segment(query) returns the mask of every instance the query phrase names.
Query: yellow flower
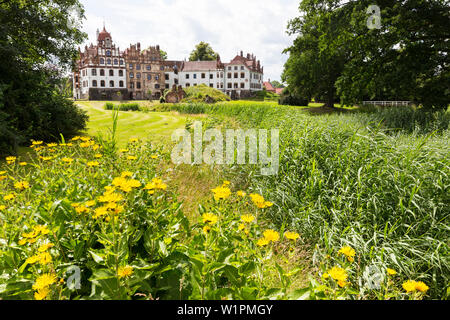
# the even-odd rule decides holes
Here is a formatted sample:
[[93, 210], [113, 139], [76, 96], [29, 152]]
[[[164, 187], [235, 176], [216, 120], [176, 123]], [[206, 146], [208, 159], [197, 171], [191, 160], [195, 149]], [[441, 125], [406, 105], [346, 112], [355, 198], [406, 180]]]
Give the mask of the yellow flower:
[[50, 231], [47, 226], [40, 225], [36, 225], [33, 229], [34, 231], [41, 234], [42, 235], [46, 235], [51, 232]]
[[118, 274], [119, 278], [129, 277], [131, 276], [133, 272], [133, 268], [130, 266], [126, 266], [124, 267], [120, 267], [118, 271]]
[[121, 173], [121, 177], [124, 178], [128, 178], [133, 176], [133, 173], [128, 171], [125, 171]]
[[8, 178], [6, 177], [8, 176], [4, 176], [0, 175], [0, 181], [2, 181]]
[[39, 157], [44, 161], [49, 161], [54, 159], [54, 157]]
[[218, 219], [219, 218], [215, 215], [211, 213], [207, 213], [202, 216], [203, 222], [203, 223], [207, 223], [212, 225], [216, 223], [217, 223]]
[[118, 177], [113, 180], [112, 184], [116, 187], [120, 189], [125, 192], [131, 192], [133, 188], [137, 188], [141, 186], [141, 184], [139, 181], [132, 179], [127, 179], [123, 177]]
[[22, 239], [20, 240], [19, 240], [18, 244], [21, 245], [25, 245], [27, 243], [27, 239]]
[[5, 196], [2, 198], [6, 201], [12, 200], [15, 199], [15, 195], [13, 194], [9, 194]]
[[223, 184], [223, 186], [227, 186], [231, 184], [231, 182], [229, 181], [224, 181]]
[[22, 182], [16, 182], [14, 185], [15, 188], [21, 191], [26, 189], [30, 188], [30, 187], [29, 183], [25, 181], [20, 181]]
[[338, 284], [341, 288], [345, 287], [348, 283], [347, 282], [342, 280], [338, 280], [337, 284], [338, 282]]
[[322, 278], [326, 280], [327, 279], [329, 278], [329, 274], [328, 273], [324, 273], [322, 276]]
[[62, 161], [63, 162], [67, 164], [71, 164], [74, 160], [71, 158], [63, 158], [61, 159]]
[[127, 157], [127, 161], [128, 160], [134, 161], [138, 159], [136, 158], [138, 157], [134, 156], [131, 155]]
[[94, 157], [97, 159], [99, 159], [103, 157], [103, 155], [101, 154], [96, 154]]
[[218, 201], [222, 199], [227, 199], [231, 194], [231, 190], [227, 187], [222, 186], [214, 189], [212, 191], [214, 194], [214, 198], [217, 202]]
[[237, 194], [237, 196], [244, 198], [246, 196], [246, 192], [242, 191], [238, 191]]
[[48, 295], [50, 291], [47, 287], [43, 287], [45, 288], [38, 289], [34, 294], [35, 300], [44, 300]]
[[20, 162], [19, 165], [22, 166], [26, 166], [29, 164], [26, 162]]
[[32, 147], [39, 145], [42, 145], [43, 143], [43, 141], [32, 141]]
[[257, 243], [258, 246], [262, 247], [267, 245], [271, 242], [265, 238], [260, 238]]
[[411, 292], [415, 292], [416, 290], [416, 281], [410, 280], [408, 280], [402, 284], [403, 289], [407, 292], [409, 293]]
[[46, 265], [52, 262], [52, 258], [51, 256], [48, 252], [44, 252], [39, 255], [39, 263], [42, 265]]
[[342, 254], [346, 256], [348, 260], [348, 261], [352, 262], [354, 261], [354, 257], [356, 253], [354, 249], [348, 246], [344, 246], [346, 247], [342, 247], [338, 252], [338, 254]]
[[95, 206], [96, 202], [95, 200], [89, 200], [91, 201], [87, 201], [85, 204], [85, 206], [89, 208], [90, 207], [91, 207]]
[[48, 287], [56, 282], [57, 280], [56, 275], [47, 273], [40, 276], [36, 279], [36, 281], [32, 287], [35, 290], [40, 290]]
[[418, 282], [416, 282], [416, 289], [421, 292], [424, 293], [426, 293], [429, 289], [429, 288], [424, 282], [420, 281]]
[[46, 145], [48, 146], [46, 147], [51, 148], [56, 147], [59, 145], [55, 143], [51, 143]]
[[239, 224], [238, 229], [240, 231], [244, 230], [246, 228], [245, 224]]
[[119, 153], [125, 153], [129, 152], [129, 149], [121, 149], [120, 148]]
[[55, 245], [52, 243], [48, 243], [41, 245], [38, 249], [39, 252], [44, 252], [53, 247]]
[[98, 200], [98, 201], [102, 203], [119, 202], [123, 200], [123, 196], [120, 194], [112, 192], [112, 193], [107, 191], [107, 192], [104, 193], [104, 195], [99, 197]]
[[267, 239], [270, 243], [270, 241], [274, 242], [278, 241], [280, 237], [278, 232], [269, 229], [269, 230], [264, 231], [263, 235], [265, 239]]
[[159, 156], [157, 155], [152, 155], [151, 158], [154, 159], [158, 159]]
[[108, 214], [108, 208], [104, 206], [102, 207], [98, 207], [100, 208], [95, 209], [95, 215], [92, 217], [95, 219], [102, 217]]
[[27, 258], [26, 261], [27, 264], [32, 264], [37, 263], [40, 259], [40, 255], [34, 255], [34, 256]]
[[89, 141], [81, 143], [80, 142], [80, 147], [83, 148], [87, 148], [94, 145], [96, 143], [93, 141]]
[[388, 275], [392, 275], [392, 276], [397, 274], [397, 272], [393, 269], [387, 268], [386, 270], [388, 274]]
[[273, 203], [268, 201], [265, 201], [264, 197], [258, 194], [250, 194], [250, 197], [252, 201], [258, 208], [263, 209], [273, 206]]
[[140, 140], [137, 138], [132, 138], [128, 141], [131, 143], [136, 143]]
[[285, 235], [286, 238], [290, 240], [297, 241], [295, 240], [299, 239], [300, 235], [298, 233], [292, 232], [286, 232]]
[[81, 139], [81, 137], [77, 136], [74, 137], [70, 140], [73, 141], [77, 141]]
[[86, 136], [84, 136], [80, 138], [82, 141], [87, 142], [91, 141], [91, 138]]
[[99, 162], [95, 161], [91, 161], [93, 162], [88, 162], [87, 165], [89, 167], [95, 167], [99, 166]]
[[256, 218], [252, 215], [243, 215], [241, 218], [242, 221], [246, 223], [252, 223], [255, 219]]
[[89, 209], [87, 207], [83, 206], [79, 206], [75, 208], [76, 213], [81, 214], [89, 212]]
[[207, 225], [203, 227], [203, 231], [205, 234], [209, 234], [210, 230], [211, 232], [211, 227]]
[[332, 278], [337, 281], [346, 282], [346, 281], [348, 277], [347, 272], [342, 268], [336, 266], [326, 272], [332, 277], [330, 278]]
[[151, 194], [154, 194], [154, 190], [165, 190], [167, 189], [167, 185], [164, 183], [163, 183], [162, 179], [157, 178], [153, 178], [151, 182], [147, 184], [144, 190], [149, 190], [150, 195]]
[[11, 164], [15, 162], [17, 158], [13, 156], [8, 156], [10, 157], [6, 157], [7, 164]]
[[6, 208], [6, 206], [4, 205], [0, 205], [0, 211], [4, 211]]

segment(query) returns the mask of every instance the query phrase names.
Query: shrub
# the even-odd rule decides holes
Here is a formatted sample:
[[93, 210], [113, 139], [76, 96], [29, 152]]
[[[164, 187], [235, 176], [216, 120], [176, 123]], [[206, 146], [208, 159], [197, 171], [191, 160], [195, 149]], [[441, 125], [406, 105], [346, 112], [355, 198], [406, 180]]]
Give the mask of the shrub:
[[300, 106], [308, 106], [310, 101], [309, 99], [302, 97], [299, 96], [288, 91], [290, 90], [286, 89], [285, 89], [280, 97], [278, 101], [279, 105]]
[[230, 101], [230, 98], [219, 90], [207, 86], [203, 84], [202, 85], [189, 87], [184, 89], [187, 96], [182, 102], [193, 103], [200, 102], [204, 102], [207, 96], [208, 96], [216, 102]]
[[139, 103], [122, 103], [118, 105], [116, 105], [113, 103], [107, 102], [104, 107], [107, 110], [112, 110], [116, 108], [119, 110], [117, 111], [138, 111], [140, 110], [140, 106]]

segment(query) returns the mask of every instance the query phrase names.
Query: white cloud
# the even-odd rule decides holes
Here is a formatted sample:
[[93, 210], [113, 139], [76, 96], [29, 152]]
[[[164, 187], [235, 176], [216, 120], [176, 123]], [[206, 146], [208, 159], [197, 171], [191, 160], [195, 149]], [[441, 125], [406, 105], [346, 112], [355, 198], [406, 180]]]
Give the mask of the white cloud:
[[279, 80], [287, 56], [281, 53], [285, 48], [291, 45], [293, 38], [286, 35], [286, 28], [288, 20], [298, 15], [298, 0], [152, 0], [81, 0], [85, 7], [87, 19], [84, 23], [83, 29], [89, 36], [89, 42], [95, 43], [96, 29], [102, 28], [104, 20], [107, 30], [112, 33], [113, 41], [123, 50], [133, 43], [140, 42], [142, 47], [159, 44], [162, 49], [168, 52], [169, 59], [180, 60], [187, 58], [198, 42], [203, 41], [210, 43], [214, 50], [219, 52], [223, 61], [228, 62], [241, 50], [255, 54], [264, 67], [265, 79]]

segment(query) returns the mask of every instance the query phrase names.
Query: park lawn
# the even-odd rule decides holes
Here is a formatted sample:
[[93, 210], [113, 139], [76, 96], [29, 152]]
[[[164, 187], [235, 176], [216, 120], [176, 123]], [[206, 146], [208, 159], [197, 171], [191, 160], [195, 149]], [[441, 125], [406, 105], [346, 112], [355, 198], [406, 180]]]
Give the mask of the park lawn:
[[[172, 133], [177, 129], [184, 128], [186, 121], [189, 117], [185, 115], [180, 115], [170, 112], [119, 112], [117, 135], [119, 146], [123, 146], [132, 138], [138, 138], [147, 141], [158, 143], [170, 141]], [[96, 136], [99, 134], [106, 136], [109, 134], [112, 123], [112, 111], [104, 110], [105, 101], [80, 101], [76, 104], [88, 113], [89, 118], [88, 127], [85, 133], [91, 136]]]

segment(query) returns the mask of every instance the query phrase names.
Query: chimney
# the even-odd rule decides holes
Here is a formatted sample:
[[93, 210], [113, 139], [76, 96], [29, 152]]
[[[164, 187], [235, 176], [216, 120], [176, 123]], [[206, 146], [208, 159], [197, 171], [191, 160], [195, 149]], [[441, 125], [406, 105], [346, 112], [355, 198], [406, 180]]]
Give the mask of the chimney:
[[241, 49], [240, 54], [240, 56], [243, 57], [243, 51]]
[[140, 51], [141, 47], [141, 45], [138, 41], [137, 46], [137, 50]]
[[99, 33], [100, 33], [98, 28], [96, 32], [97, 40], [99, 37]]
[[250, 59], [250, 55], [251, 54], [247, 53], [247, 59], [251, 60]]

